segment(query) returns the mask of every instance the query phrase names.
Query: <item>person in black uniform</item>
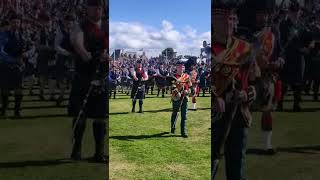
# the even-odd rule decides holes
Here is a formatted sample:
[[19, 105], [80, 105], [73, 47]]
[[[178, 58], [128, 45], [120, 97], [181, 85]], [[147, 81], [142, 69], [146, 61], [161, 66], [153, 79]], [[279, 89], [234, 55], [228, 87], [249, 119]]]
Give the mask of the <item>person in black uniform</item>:
[[23, 48], [23, 41], [19, 30], [20, 22], [19, 15], [13, 14], [10, 18], [10, 24], [9, 29], [6, 33], [4, 41], [0, 45], [1, 52], [0, 73], [0, 79], [1, 97], [2, 103], [1, 116], [6, 116], [6, 111], [9, 103], [8, 99], [10, 92], [10, 90], [14, 90], [15, 101], [14, 114], [16, 118], [20, 118], [21, 116], [20, 112], [21, 104], [23, 96], [22, 91], [22, 74], [23, 64], [22, 60]]
[[292, 88], [294, 93], [294, 98], [293, 111], [297, 112], [301, 110], [300, 104], [301, 100], [301, 94], [302, 88], [304, 84], [304, 78], [305, 64], [304, 55], [308, 49], [308, 47], [311, 42], [307, 40], [304, 31], [304, 26], [301, 20], [300, 13], [300, 8], [298, 3], [292, 2], [289, 9], [289, 17], [280, 23], [280, 39], [283, 53], [282, 53], [286, 61], [280, 75], [283, 83], [282, 91], [282, 98], [278, 105], [278, 110], [282, 110], [283, 106], [283, 98], [286, 93], [289, 84]]
[[70, 95], [68, 110], [69, 114], [74, 117], [73, 124], [73, 132], [74, 142], [71, 157], [74, 160], [81, 160], [81, 146], [87, 118], [93, 119], [93, 133], [95, 141], [95, 153], [94, 157], [95, 161], [105, 163], [107, 160], [105, 156], [105, 148], [106, 122], [108, 107], [107, 105], [108, 99], [107, 87], [105, 82], [105, 78], [108, 70], [107, 54], [108, 44], [107, 21], [101, 21], [103, 4], [100, 0], [87, 0], [87, 16], [85, 20], [75, 26], [71, 34], [71, 41], [76, 54], [75, 65], [75, 74], [72, 83], [72, 87]]
[[147, 95], [149, 93], [149, 89], [151, 89], [151, 95], [153, 95], [154, 86], [155, 84], [155, 78], [154, 78], [156, 75], [156, 71], [153, 65], [150, 65], [148, 70], [148, 74], [149, 78], [146, 85], [146, 93]]
[[[42, 29], [40, 30], [38, 46], [37, 48], [39, 53], [38, 55], [37, 66], [37, 71], [39, 80], [40, 88], [40, 92], [39, 97], [41, 100], [45, 100], [44, 93], [45, 86], [48, 82], [49, 84], [49, 89], [52, 90], [52, 86], [54, 85], [53, 77], [52, 77], [54, 70], [55, 61], [54, 38], [54, 33], [51, 28], [50, 23], [50, 17], [47, 13], [43, 13], [40, 18], [42, 25]], [[49, 99], [53, 99], [52, 95]]]
[[136, 112], [135, 111], [136, 100], [139, 99], [139, 113], [141, 113], [143, 112], [142, 108], [145, 90], [145, 87], [144, 82], [148, 80], [148, 76], [147, 72], [143, 69], [141, 60], [138, 60], [135, 69], [131, 72], [133, 79], [133, 87], [131, 92], [132, 106], [132, 112]]
[[161, 63], [159, 69], [157, 69], [157, 73], [156, 80], [158, 89], [157, 98], [159, 95], [161, 90], [162, 92], [162, 98], [163, 98], [166, 96], [164, 95], [167, 87], [167, 83], [166, 78], [169, 74], [167, 70], [164, 68], [164, 64]]
[[63, 96], [66, 88], [65, 87], [64, 82], [63, 82], [66, 77], [67, 73], [67, 69], [66, 65], [68, 64], [72, 64], [73, 58], [73, 48], [70, 41], [70, 33], [73, 23], [75, 19], [72, 15], [68, 14], [64, 16], [64, 20], [61, 26], [56, 35], [55, 40], [55, 49], [57, 52], [57, 59], [56, 63], [55, 76], [60, 93], [59, 96], [56, 101], [57, 107], [58, 105], [59, 107], [63, 100]]

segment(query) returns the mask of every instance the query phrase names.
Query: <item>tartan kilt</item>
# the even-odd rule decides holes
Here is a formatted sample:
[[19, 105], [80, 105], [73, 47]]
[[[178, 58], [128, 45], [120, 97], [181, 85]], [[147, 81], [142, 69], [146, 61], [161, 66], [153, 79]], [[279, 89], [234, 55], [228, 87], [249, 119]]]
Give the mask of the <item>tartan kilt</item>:
[[[108, 105], [107, 106], [108, 96], [107, 91], [105, 87], [101, 88], [102, 87], [98, 88], [94, 88], [89, 97], [84, 112], [84, 116], [87, 118], [95, 118], [93, 119], [101, 118], [105, 118], [107, 117]], [[72, 86], [69, 99], [68, 112], [69, 116], [77, 117], [81, 108], [82, 108], [82, 105], [90, 86], [90, 82], [91, 81], [86, 78], [79, 77], [79, 75], [75, 75], [75, 76], [72, 82]]]
[[162, 89], [167, 87], [168, 86], [168, 82], [167, 82], [166, 78], [159, 77], [155, 77], [155, 81], [158, 88]]
[[9, 64], [1, 62], [0, 63], [0, 88], [8, 89], [12, 89], [21, 88], [22, 86], [23, 73], [21, 71], [19, 65], [15, 64]]
[[256, 101], [254, 103], [259, 109], [264, 107], [267, 106], [270, 101], [270, 99], [273, 99], [275, 94], [274, 88], [275, 84], [275, 82], [271, 79], [273, 78], [269, 76], [265, 76], [261, 78], [260, 78], [256, 84], [255, 87], [257, 95]]
[[143, 85], [139, 87], [136, 85], [134, 85], [131, 92], [131, 99], [144, 99], [145, 97], [145, 85]]

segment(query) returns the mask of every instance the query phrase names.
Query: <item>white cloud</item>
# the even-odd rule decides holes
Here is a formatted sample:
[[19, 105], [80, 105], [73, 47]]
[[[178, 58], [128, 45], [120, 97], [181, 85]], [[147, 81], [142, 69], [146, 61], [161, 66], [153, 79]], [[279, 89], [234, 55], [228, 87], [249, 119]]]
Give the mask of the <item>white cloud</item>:
[[162, 50], [168, 47], [174, 48], [179, 54], [190, 55], [200, 55], [200, 49], [204, 40], [210, 43], [211, 37], [211, 31], [198, 33], [198, 31], [192, 27], [188, 25], [181, 31], [176, 30], [172, 23], [164, 19], [161, 23], [161, 29], [157, 29], [140, 23], [132, 22], [110, 22], [109, 37], [110, 45], [110, 49], [140, 49], [142, 48], [148, 52], [150, 56], [158, 55]]

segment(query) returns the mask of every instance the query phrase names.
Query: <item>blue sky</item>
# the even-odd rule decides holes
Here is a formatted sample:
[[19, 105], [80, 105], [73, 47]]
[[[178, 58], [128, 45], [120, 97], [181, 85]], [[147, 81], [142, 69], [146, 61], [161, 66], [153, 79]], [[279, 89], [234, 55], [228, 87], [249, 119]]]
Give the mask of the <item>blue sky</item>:
[[160, 22], [165, 19], [173, 23], [177, 29], [180, 29], [187, 25], [195, 27], [200, 31], [208, 31], [211, 26], [211, 12], [211, 0], [109, 0], [110, 12], [110, 21], [125, 21], [136, 22], [136, 21], [156, 27], [160, 27]]
[[157, 51], [156, 53], [167, 47], [171, 47], [184, 54], [198, 54], [200, 50], [203, 40], [211, 42], [211, 0], [109, 0], [110, 38], [110, 49], [147, 49]]

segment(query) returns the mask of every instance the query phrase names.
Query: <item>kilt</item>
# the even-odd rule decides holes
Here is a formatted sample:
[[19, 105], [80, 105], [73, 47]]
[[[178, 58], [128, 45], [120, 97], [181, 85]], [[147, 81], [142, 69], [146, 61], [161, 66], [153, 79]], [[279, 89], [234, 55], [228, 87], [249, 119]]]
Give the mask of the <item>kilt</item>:
[[146, 86], [151, 87], [153, 87], [155, 84], [155, 78], [153, 77], [149, 77], [149, 78], [146, 83]]
[[140, 86], [134, 85], [131, 92], [131, 99], [144, 99], [145, 89], [145, 85]]
[[19, 65], [13, 64], [9, 64], [1, 62], [0, 63], [0, 88], [8, 89], [12, 89], [21, 88], [22, 86], [22, 82], [23, 74], [20, 70]]
[[[107, 106], [108, 96], [107, 91], [105, 87], [101, 88], [94, 88], [92, 92], [88, 99], [86, 107], [84, 111], [84, 116], [87, 118], [105, 118], [107, 117], [108, 105]], [[73, 77], [72, 86], [69, 99], [68, 112], [69, 116], [77, 117], [78, 114], [82, 106], [85, 97], [89, 89], [90, 85], [90, 80], [87, 78], [80, 77], [78, 74]], [[101, 90], [102, 88], [102, 91], [97, 92], [98, 90], [97, 89]]]
[[168, 87], [168, 83], [166, 79], [166, 78], [159, 77], [155, 77], [155, 79], [157, 87], [161, 89], [166, 88], [167, 85]]
[[255, 86], [257, 94], [256, 103], [256, 105], [260, 108], [266, 109], [264, 108], [270, 109], [272, 108], [270, 102], [272, 102], [273, 99], [275, 94], [275, 83], [273, 80], [271, 75], [269, 74], [268, 74], [259, 79]]
[[66, 60], [67, 62], [70, 58], [67, 57], [62, 55], [58, 55], [58, 57], [56, 63], [54, 72], [56, 80], [58, 81], [62, 81], [66, 78], [67, 74]]

